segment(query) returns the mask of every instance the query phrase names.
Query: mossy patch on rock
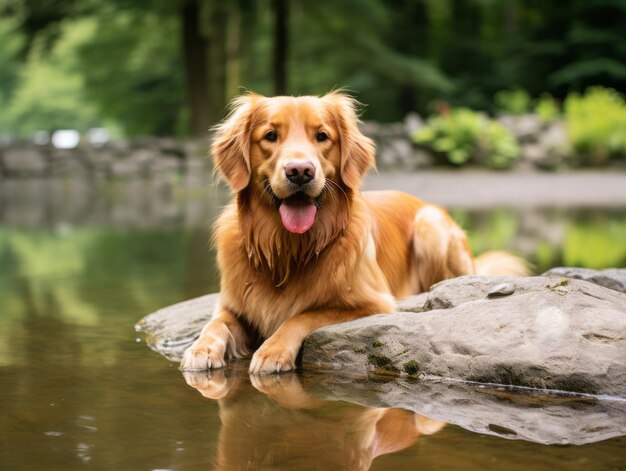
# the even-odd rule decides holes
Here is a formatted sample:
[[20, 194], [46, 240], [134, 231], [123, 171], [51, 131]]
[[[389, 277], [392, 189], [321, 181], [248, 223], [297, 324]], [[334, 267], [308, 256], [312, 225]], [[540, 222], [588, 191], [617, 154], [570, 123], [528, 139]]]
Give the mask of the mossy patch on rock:
[[546, 284], [546, 288], [557, 294], [562, 296], [568, 293], [566, 291], [562, 289], [566, 287], [570, 284], [570, 279], [568, 278], [563, 278], [559, 281], [551, 284]]
[[390, 358], [382, 355], [370, 354], [368, 357], [368, 363], [376, 369], [395, 373], [399, 372], [399, 370]]
[[410, 376], [415, 376], [418, 374], [419, 370], [419, 363], [415, 360], [410, 360], [403, 364], [403, 369], [406, 374]]

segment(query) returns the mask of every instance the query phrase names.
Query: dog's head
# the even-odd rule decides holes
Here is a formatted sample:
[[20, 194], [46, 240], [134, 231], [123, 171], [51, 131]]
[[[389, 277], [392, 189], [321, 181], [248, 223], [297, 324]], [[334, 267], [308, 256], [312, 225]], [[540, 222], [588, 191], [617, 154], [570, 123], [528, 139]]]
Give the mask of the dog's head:
[[214, 163], [236, 193], [253, 186], [276, 207], [284, 227], [292, 233], [301, 234], [307, 232], [315, 222], [318, 210], [323, 206], [326, 192], [341, 192], [345, 194], [358, 189], [363, 176], [375, 163], [373, 142], [359, 131], [355, 100], [341, 93], [331, 93], [321, 97], [278, 97], [270, 98], [252, 94], [239, 97], [232, 102], [233, 110], [228, 118], [218, 126], [213, 148]]

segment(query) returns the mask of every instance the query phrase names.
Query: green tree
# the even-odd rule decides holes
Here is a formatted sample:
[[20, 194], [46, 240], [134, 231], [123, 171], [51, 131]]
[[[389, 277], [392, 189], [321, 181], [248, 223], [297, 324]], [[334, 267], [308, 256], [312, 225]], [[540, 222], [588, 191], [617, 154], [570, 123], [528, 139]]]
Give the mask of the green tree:
[[12, 78], [5, 101], [1, 124], [18, 136], [26, 137], [36, 130], [52, 130], [60, 128], [69, 127], [84, 131], [90, 127], [104, 124], [95, 107], [86, 97], [84, 77], [77, 69], [76, 56], [77, 47], [94, 31], [94, 23], [88, 20], [64, 23], [59, 32], [60, 39], [50, 47], [42, 39], [34, 41], [29, 47], [28, 60], [20, 67], [16, 76]]
[[182, 81], [182, 66], [175, 39], [178, 35], [178, 25], [175, 18], [165, 17], [156, 13], [146, 12], [140, 15], [133, 12], [112, 10], [99, 13], [94, 34], [79, 47], [78, 60], [85, 82], [88, 96], [98, 107], [102, 115], [123, 124], [124, 132], [130, 135], [145, 134], [166, 135], [185, 132], [180, 124], [184, 118], [183, 113], [184, 100]]
[[[618, 0], [573, 0], [564, 4], [537, 0], [357, 0], [305, 2], [301, 0], [112, 0], [106, 3], [95, 0], [0, 0], [2, 50], [0, 54], [0, 105], [22, 111], [3, 116], [5, 128], [19, 128], [21, 134], [41, 123], [29, 122], [29, 108], [38, 105], [30, 115], [57, 117], [59, 122], [69, 115], [81, 117], [95, 109], [96, 121], [116, 121], [129, 134], [180, 134], [205, 135], [207, 128], [223, 116], [226, 102], [246, 88], [266, 94], [320, 94], [341, 86], [357, 93], [359, 100], [369, 104], [365, 118], [388, 121], [399, 120], [409, 111], [430, 112], [435, 101], [444, 100], [453, 105], [493, 111], [493, 97], [499, 90], [524, 89], [534, 98], [546, 92], [562, 100], [571, 89], [581, 91], [591, 85], [604, 85], [622, 92], [626, 90], [626, 49], [623, 38], [626, 27], [626, 3]], [[53, 62], [47, 55], [82, 25], [83, 18], [96, 27], [65, 53], [79, 58], [58, 57]], [[40, 92], [34, 101], [35, 75], [51, 74], [50, 93]], [[62, 107], [58, 96], [68, 96]]]
[[[18, 82], [20, 63], [17, 59], [19, 51], [22, 49], [24, 40], [22, 35], [17, 30], [17, 25], [15, 21], [9, 20], [0, 20], [0, 43], [2, 46], [0, 49], [0, 109], [6, 110], [8, 105], [9, 99]], [[0, 114], [0, 128], [7, 127], [9, 122], [5, 112]]]

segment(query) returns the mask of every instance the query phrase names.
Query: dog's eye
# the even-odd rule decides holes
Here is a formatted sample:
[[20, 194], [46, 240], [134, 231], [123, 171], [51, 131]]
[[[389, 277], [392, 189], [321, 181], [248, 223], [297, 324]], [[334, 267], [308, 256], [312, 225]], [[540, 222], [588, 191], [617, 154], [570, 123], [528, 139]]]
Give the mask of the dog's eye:
[[323, 142], [328, 140], [329, 138], [328, 134], [323, 131], [319, 131], [316, 135], [315, 137], [318, 142]]
[[264, 139], [271, 142], [275, 142], [278, 138], [278, 136], [277, 132], [272, 130], [273, 131], [269, 131], [264, 135]]

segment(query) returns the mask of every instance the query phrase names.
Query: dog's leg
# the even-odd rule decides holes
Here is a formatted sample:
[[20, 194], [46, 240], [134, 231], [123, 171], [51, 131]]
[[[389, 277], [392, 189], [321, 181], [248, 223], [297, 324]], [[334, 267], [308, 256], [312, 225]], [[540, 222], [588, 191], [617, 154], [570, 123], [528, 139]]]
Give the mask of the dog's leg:
[[416, 215], [413, 227], [413, 251], [414, 257], [411, 269], [411, 281], [413, 293], [428, 291], [432, 285], [440, 281], [458, 276], [467, 275], [475, 273], [473, 258], [464, 232], [450, 217], [445, 211], [435, 206], [428, 205], [418, 211]]
[[259, 374], [264, 374], [283, 371], [288, 371], [294, 369], [297, 356], [303, 342], [308, 335], [315, 330], [322, 327], [352, 320], [365, 316], [383, 312], [389, 312], [390, 308], [382, 303], [369, 309], [356, 309], [343, 311], [332, 309], [308, 312], [294, 316], [283, 323], [272, 336], [268, 338], [254, 354], [250, 366], [250, 373]]
[[204, 326], [199, 337], [185, 352], [180, 367], [182, 371], [202, 371], [214, 368], [220, 368], [226, 365], [225, 358], [227, 353], [236, 358], [243, 358], [251, 353], [251, 340], [249, 335], [236, 317], [229, 311], [222, 306], [215, 317]]

